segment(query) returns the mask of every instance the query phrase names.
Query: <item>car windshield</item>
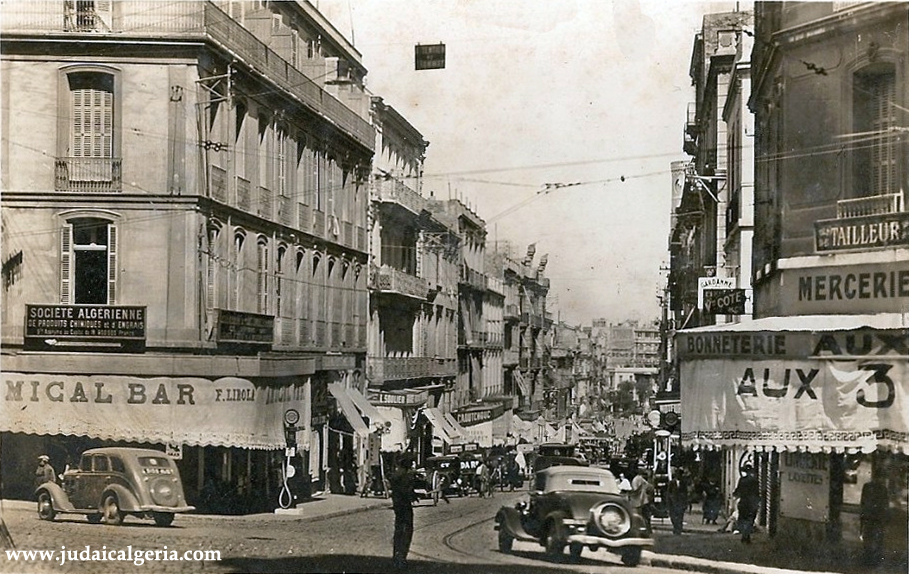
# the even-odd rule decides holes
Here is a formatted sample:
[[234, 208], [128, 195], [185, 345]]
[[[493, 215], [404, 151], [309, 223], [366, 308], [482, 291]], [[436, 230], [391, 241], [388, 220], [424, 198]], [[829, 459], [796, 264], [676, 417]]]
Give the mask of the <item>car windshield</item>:
[[608, 472], [583, 472], [571, 473], [561, 472], [547, 475], [541, 472], [537, 477], [537, 489], [544, 492], [567, 491], [597, 492], [615, 494], [621, 493], [613, 475]]

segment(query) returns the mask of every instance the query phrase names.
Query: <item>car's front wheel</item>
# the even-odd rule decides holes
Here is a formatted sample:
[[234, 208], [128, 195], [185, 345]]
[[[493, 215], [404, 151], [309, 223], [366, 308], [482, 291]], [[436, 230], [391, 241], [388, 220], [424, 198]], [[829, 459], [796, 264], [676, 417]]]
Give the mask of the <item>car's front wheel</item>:
[[124, 517], [122, 513], [116, 496], [112, 494], [109, 494], [105, 496], [103, 504], [103, 513], [105, 522], [110, 525], [118, 525], [122, 524]]
[[580, 559], [585, 545], [578, 543], [571, 543], [569, 546], [569, 551], [572, 558], [576, 560]]
[[42, 491], [38, 496], [37, 507], [39, 518], [42, 520], [52, 521], [56, 514], [50, 494], [46, 491]]
[[174, 519], [174, 513], [156, 512], [153, 516], [155, 524], [158, 526], [166, 527], [171, 525]]
[[621, 554], [621, 559], [622, 563], [628, 566], [636, 566], [640, 563], [642, 551], [641, 547], [627, 547], [622, 549]]
[[556, 521], [551, 523], [546, 530], [545, 539], [545, 545], [546, 553], [551, 556], [558, 556], [563, 553], [565, 546], [564, 526], [561, 522]]
[[513, 546], [514, 538], [505, 530], [504, 526], [500, 526], [500, 529], [498, 533], [498, 542], [499, 550], [504, 553], [508, 553], [511, 552]]

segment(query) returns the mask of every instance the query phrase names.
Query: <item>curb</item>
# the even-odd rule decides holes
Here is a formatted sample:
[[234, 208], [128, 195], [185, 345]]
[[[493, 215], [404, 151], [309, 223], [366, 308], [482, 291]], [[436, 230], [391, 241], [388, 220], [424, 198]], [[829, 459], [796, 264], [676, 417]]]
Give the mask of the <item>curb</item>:
[[[644, 550], [643, 555], [645, 559], [649, 559], [648, 564], [654, 567], [662, 567], [676, 570], [693, 571], [706, 574], [806, 574], [803, 570], [782, 569], [773, 567], [761, 566], [743, 563], [715, 561], [679, 555], [655, 554]], [[837, 574], [811, 571], [811, 574]]]

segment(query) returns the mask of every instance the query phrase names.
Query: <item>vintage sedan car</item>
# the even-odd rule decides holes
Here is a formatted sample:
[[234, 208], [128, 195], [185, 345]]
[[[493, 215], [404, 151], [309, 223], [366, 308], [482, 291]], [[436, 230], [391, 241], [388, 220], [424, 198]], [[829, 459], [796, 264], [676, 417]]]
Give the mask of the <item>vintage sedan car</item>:
[[164, 452], [147, 449], [111, 447], [87, 450], [82, 454], [79, 466], [64, 472], [62, 487], [54, 482], [45, 482], [36, 488], [38, 516], [44, 520], [53, 520], [57, 513], [85, 514], [90, 523], [100, 523], [103, 519], [107, 524], [120, 525], [128, 514], [143, 518], [152, 518], [158, 526], [170, 526], [176, 513], [192, 511], [194, 507], [186, 504], [179, 472], [174, 460]]
[[652, 532], [644, 519], [621, 494], [614, 476], [608, 469], [592, 467], [558, 465], [536, 472], [529, 502], [520, 501], [513, 507], [501, 507], [495, 519], [499, 548], [502, 552], [510, 552], [515, 540], [536, 542], [545, 547], [547, 554], [558, 556], [568, 547], [573, 558], [579, 558], [584, 548], [596, 551], [602, 548], [620, 555], [624, 564], [634, 566], [640, 563], [642, 548], [653, 545]]
[[588, 462], [579, 456], [578, 448], [575, 445], [562, 443], [545, 443], [538, 446], [532, 466], [533, 472], [537, 472], [551, 466], [562, 465], [583, 466], [587, 466]]

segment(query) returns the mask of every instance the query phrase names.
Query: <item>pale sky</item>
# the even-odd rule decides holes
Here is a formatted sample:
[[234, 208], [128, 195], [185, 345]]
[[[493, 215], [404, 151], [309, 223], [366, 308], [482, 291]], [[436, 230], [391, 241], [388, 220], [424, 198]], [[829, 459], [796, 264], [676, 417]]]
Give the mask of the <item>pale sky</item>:
[[[363, 55], [368, 89], [402, 114], [430, 143], [426, 156], [423, 195], [433, 192], [437, 198], [459, 197], [487, 221], [488, 249], [495, 240], [512, 242], [520, 259], [529, 243], [536, 243], [536, 263], [545, 252], [549, 254], [546, 274], [551, 280], [549, 307], [555, 316], [571, 323], [587, 325], [595, 318], [648, 320], [659, 318], [658, 294], [666, 279], [660, 268], [668, 264], [668, 232], [671, 190], [670, 162], [689, 159], [681, 150], [687, 103], [695, 98], [688, 74], [693, 42], [705, 13], [735, 11], [737, 2], [566, 0], [312, 0]], [[414, 45], [445, 43], [446, 68], [414, 71]]]

